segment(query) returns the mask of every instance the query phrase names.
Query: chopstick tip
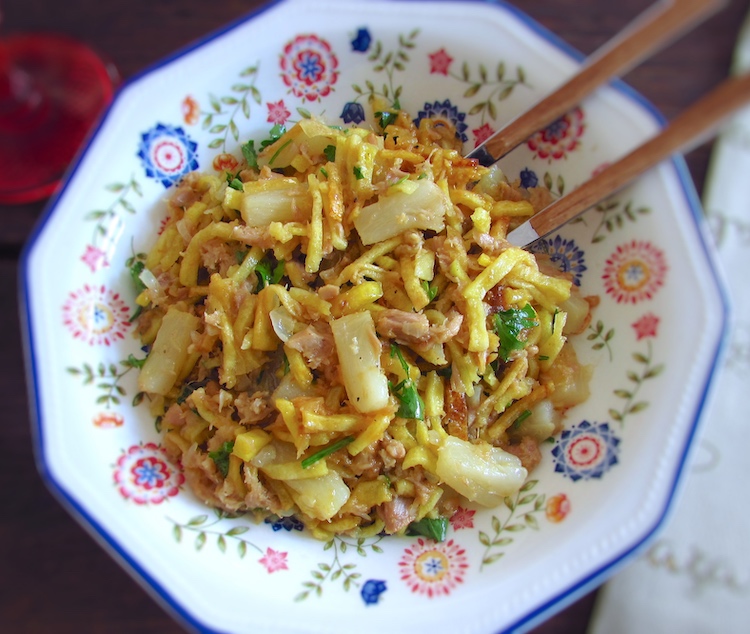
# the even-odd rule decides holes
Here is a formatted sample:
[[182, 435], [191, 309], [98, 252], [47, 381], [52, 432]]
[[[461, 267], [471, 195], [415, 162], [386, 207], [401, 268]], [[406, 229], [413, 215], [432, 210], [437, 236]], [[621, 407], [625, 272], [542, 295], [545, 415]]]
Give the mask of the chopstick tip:
[[539, 235], [532, 225], [530, 221], [526, 221], [518, 227], [507, 234], [506, 239], [509, 242], [514, 246], [523, 248], [541, 237]]

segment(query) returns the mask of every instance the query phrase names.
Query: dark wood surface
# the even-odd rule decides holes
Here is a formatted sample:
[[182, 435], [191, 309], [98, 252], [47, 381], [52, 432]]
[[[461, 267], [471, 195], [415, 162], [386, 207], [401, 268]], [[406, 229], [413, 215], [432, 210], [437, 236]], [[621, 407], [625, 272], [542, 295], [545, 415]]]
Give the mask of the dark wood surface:
[[[11, 633], [49, 633], [86, 632], [166, 634], [183, 631], [56, 502], [37, 473], [33, 453], [19, 327], [17, 293], [17, 265], [22, 246], [44, 208], [44, 203], [0, 206], [0, 281], [5, 291], [5, 309], [0, 313], [1, 353], [0, 406], [3, 410], [0, 439], [0, 631]], [[64, 0], [5, 0], [0, 34], [32, 30], [56, 30], [83, 40], [111, 59], [125, 79], [169, 54], [263, 4], [254, 0]], [[726, 9], [684, 38], [628, 74], [625, 79], [670, 118], [727, 76], [735, 40], [748, 7], [748, 0], [731, 0]], [[517, 0], [516, 5], [585, 54], [593, 51], [649, 4], [648, 0], [569, 0]], [[596, 597], [595, 590], [534, 629], [534, 634], [575, 634], [585, 632]], [[698, 192], [702, 192], [711, 146], [705, 145], [686, 157]]]

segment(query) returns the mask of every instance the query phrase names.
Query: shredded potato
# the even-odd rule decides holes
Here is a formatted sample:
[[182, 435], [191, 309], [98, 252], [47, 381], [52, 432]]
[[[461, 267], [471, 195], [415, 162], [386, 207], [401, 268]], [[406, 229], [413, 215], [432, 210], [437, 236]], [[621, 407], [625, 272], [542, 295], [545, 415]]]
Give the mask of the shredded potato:
[[170, 202], [168, 223], [142, 264], [137, 335], [150, 350], [139, 380], [159, 421], [167, 450], [183, 465], [188, 482], [199, 499], [227, 511], [298, 517], [319, 539], [338, 533], [362, 535], [404, 533], [417, 521], [445, 522], [460, 504], [496, 505], [517, 492], [540, 458], [538, 445], [561, 430], [564, 411], [588, 398], [589, 368], [581, 366], [567, 336], [584, 329], [595, 301], [580, 297], [568, 277], [505, 240], [508, 231], [537, 211], [534, 205], [549, 198], [507, 182], [497, 167], [486, 168], [462, 157], [455, 133], [442, 122], [422, 121], [418, 130], [405, 112], [393, 111], [381, 135], [363, 128], [338, 129], [306, 118], [267, 146], [237, 173], [225, 177], [194, 173], [182, 182]]

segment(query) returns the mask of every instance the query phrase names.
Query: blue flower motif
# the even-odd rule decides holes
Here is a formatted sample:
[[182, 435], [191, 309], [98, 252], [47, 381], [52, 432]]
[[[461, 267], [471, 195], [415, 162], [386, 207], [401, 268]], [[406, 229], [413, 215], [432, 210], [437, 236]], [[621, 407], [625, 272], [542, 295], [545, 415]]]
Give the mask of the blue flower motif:
[[198, 169], [199, 165], [196, 156], [197, 143], [189, 138], [181, 127], [160, 123], [141, 135], [141, 139], [138, 148], [137, 156], [141, 159], [146, 175], [162, 183], [164, 187], [168, 187], [177, 182], [184, 176], [190, 172]]
[[573, 428], [562, 432], [552, 452], [556, 472], [560, 473], [574, 481], [599, 478], [618, 462], [619, 445], [620, 441], [614, 434], [607, 423], [601, 423], [593, 424], [585, 420]]
[[136, 477], [136, 482], [142, 486], [152, 487], [159, 484], [157, 483], [163, 479], [160, 469], [151, 462], [141, 461], [138, 466], [133, 469], [133, 473]]
[[300, 54], [299, 61], [299, 66], [300, 78], [312, 82], [317, 81], [324, 70], [320, 55], [314, 51], [304, 51]]
[[266, 517], [264, 521], [266, 524], [270, 524], [274, 532], [277, 532], [283, 529], [289, 532], [294, 530], [298, 531], [302, 531], [304, 527], [303, 523], [295, 517], [291, 516], [278, 518], [280, 517]]
[[468, 141], [468, 137], [465, 132], [469, 126], [464, 122], [466, 117], [465, 113], [459, 111], [456, 106], [452, 105], [449, 98], [442, 102], [436, 101], [432, 103], [424, 103], [424, 110], [420, 110], [414, 122], [418, 128], [422, 119], [429, 118], [434, 119], [438, 124], [443, 120], [447, 126], [451, 124], [455, 127], [457, 138], [464, 142]]
[[356, 102], [347, 102], [344, 106], [341, 117], [345, 123], [351, 123], [358, 124], [365, 120], [365, 114], [364, 107], [360, 104]]
[[367, 28], [362, 27], [358, 29], [356, 35], [351, 41], [352, 50], [356, 52], [365, 52], [369, 49], [371, 42], [371, 36]]
[[366, 605], [370, 605], [377, 604], [381, 594], [387, 590], [386, 582], [382, 580], [369, 579], [363, 585], [361, 591], [361, 595]]
[[520, 183], [523, 188], [530, 188], [538, 186], [538, 178], [535, 172], [528, 168], [524, 168], [520, 173]]
[[530, 249], [534, 252], [548, 255], [552, 263], [563, 272], [573, 274], [573, 284], [580, 286], [582, 274], [587, 270], [585, 263], [583, 251], [577, 246], [574, 240], [563, 239], [559, 234], [553, 239], [542, 239], [536, 242]]

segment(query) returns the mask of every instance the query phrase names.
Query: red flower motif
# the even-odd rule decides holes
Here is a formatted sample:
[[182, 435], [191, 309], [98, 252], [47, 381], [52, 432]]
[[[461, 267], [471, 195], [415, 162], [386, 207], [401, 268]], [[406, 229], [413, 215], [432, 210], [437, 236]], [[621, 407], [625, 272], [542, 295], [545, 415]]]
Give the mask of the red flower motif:
[[139, 505], [159, 504], [177, 495], [185, 481], [184, 475], [169, 463], [165, 449], [159, 445], [150, 442], [143, 444], [135, 445], [124, 451], [117, 461], [113, 475], [114, 482], [123, 498], [130, 500]]
[[330, 94], [339, 75], [337, 58], [328, 42], [314, 35], [299, 35], [284, 47], [280, 62], [282, 80], [294, 96], [309, 101], [316, 101]]
[[186, 96], [183, 100], [181, 106], [183, 118], [186, 124], [193, 125], [198, 122], [200, 115], [199, 103], [191, 96]]
[[583, 110], [576, 108], [560, 118], [544, 129], [534, 134], [527, 142], [528, 147], [535, 153], [535, 157], [552, 161], [566, 158], [568, 154], [577, 148], [581, 144], [579, 140], [585, 129]]
[[234, 172], [239, 163], [236, 157], [229, 153], [221, 153], [215, 157], [212, 164], [214, 169], [218, 172]]
[[405, 549], [402, 557], [399, 563], [400, 577], [413, 593], [425, 595], [430, 598], [449, 595], [456, 587], [464, 581], [469, 565], [465, 550], [452, 540], [442, 543], [436, 543], [420, 538], [410, 547]]
[[647, 313], [635, 322], [632, 325], [636, 333], [638, 342], [639, 341], [644, 338], [657, 336], [657, 328], [660, 321], [660, 318], [652, 313]]
[[267, 102], [268, 114], [267, 121], [274, 124], [283, 125], [287, 121], [291, 114], [282, 99], [277, 102]]
[[570, 501], [566, 495], [561, 493], [548, 499], [545, 509], [546, 518], [551, 522], [557, 523], [562, 522], [569, 513], [571, 509]]
[[428, 55], [430, 60], [430, 73], [447, 75], [451, 64], [454, 60], [447, 53], [443, 47], [440, 50]]
[[283, 552], [277, 551], [269, 547], [263, 557], [259, 561], [266, 569], [269, 574], [280, 570], [288, 570], [287, 559], [287, 552]]
[[644, 300], [650, 300], [659, 289], [663, 286], [667, 270], [666, 259], [663, 252], [648, 241], [633, 240], [628, 243], [618, 246], [616, 250], [605, 263], [604, 272], [602, 276], [606, 292], [613, 296], [618, 303], [628, 303], [635, 304]]
[[475, 146], [478, 146], [494, 134], [495, 131], [487, 122], [480, 127], [476, 129], [472, 130], [475, 138]]
[[451, 526], [454, 530], [465, 529], [469, 529], [474, 527], [473, 518], [476, 512], [475, 510], [467, 509], [460, 506], [450, 519]]
[[85, 252], [81, 259], [91, 270], [92, 273], [101, 268], [109, 266], [109, 263], [106, 256], [106, 253], [101, 249], [92, 245], [87, 245]]
[[123, 340], [125, 332], [130, 328], [129, 316], [130, 310], [118, 293], [108, 290], [103, 286], [94, 286], [84, 285], [80, 290], [70, 293], [62, 308], [63, 314], [63, 323], [72, 334], [75, 339], [83, 340], [90, 345], [104, 345], [108, 346], [116, 340]]

